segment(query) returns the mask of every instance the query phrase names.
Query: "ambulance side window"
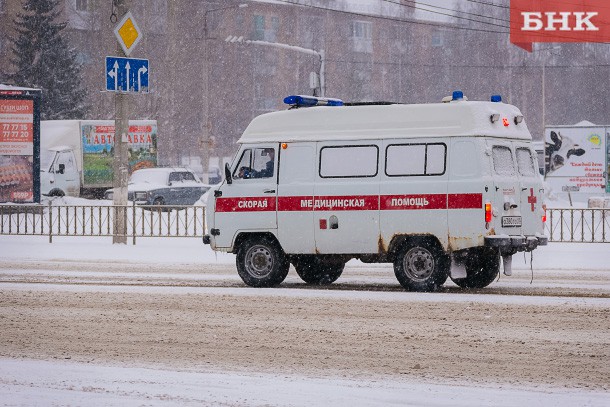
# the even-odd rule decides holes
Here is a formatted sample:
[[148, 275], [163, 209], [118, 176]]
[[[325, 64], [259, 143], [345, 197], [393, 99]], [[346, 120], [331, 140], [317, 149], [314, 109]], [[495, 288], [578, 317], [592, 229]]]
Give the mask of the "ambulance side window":
[[516, 175], [515, 165], [512, 154], [510, 148], [503, 146], [493, 146], [492, 151], [492, 155], [495, 173], [499, 175], [514, 176]]
[[378, 172], [378, 162], [379, 150], [377, 146], [373, 145], [368, 145], [356, 146], [353, 145], [349, 146], [323, 147], [320, 151], [319, 176], [323, 178], [340, 178], [363, 177], [375, 177]]
[[530, 150], [526, 148], [516, 148], [516, 155], [518, 168], [520, 175], [528, 177], [534, 176], [536, 174], [536, 170], [534, 166], [534, 162], [532, 154]]
[[233, 179], [247, 179], [251, 177], [252, 169], [252, 151], [253, 150], [249, 149], [244, 150], [240, 159], [233, 173]]
[[389, 145], [386, 150], [386, 175], [391, 176], [406, 176], [441, 175], [445, 173], [446, 165], [446, 145], [441, 143], [432, 143], [428, 144], [417, 144]]

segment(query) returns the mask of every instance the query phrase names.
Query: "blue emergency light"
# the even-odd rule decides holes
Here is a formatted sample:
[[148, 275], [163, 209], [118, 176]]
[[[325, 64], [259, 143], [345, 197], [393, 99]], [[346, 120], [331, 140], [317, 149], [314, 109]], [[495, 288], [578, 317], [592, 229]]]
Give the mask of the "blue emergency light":
[[343, 101], [339, 99], [318, 97], [312, 96], [292, 95], [284, 98], [284, 103], [292, 106], [299, 107], [324, 106], [343, 106]]
[[496, 103], [502, 102], [502, 98], [501, 95], [492, 95], [491, 98], [491, 102], [498, 102]]
[[452, 100], [456, 101], [459, 100], [463, 100], [464, 98], [463, 92], [460, 90], [455, 90], [457, 91], [453, 91], [452, 96]]

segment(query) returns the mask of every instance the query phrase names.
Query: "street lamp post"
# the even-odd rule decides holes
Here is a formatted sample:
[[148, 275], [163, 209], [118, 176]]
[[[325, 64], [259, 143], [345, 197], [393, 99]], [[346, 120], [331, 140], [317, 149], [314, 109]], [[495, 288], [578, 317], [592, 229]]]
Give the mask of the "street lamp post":
[[208, 14], [225, 10], [248, 7], [248, 4], [243, 3], [241, 4], [228, 6], [214, 9], [206, 10], [204, 14], [203, 29], [203, 55], [202, 68], [204, 77], [203, 80], [203, 106], [202, 129], [200, 145], [201, 157], [202, 173], [203, 182], [208, 183], [209, 179], [208, 168], [209, 170], [210, 149], [211, 145], [210, 138], [210, 132], [211, 124], [209, 120], [210, 102], [209, 70], [210, 66], [209, 62], [208, 35], [209, 30], [208, 23]]
[[316, 56], [320, 59], [319, 80], [319, 97], [325, 97], [325, 89], [326, 85], [325, 76], [325, 65], [326, 63], [324, 50], [315, 50], [287, 44], [255, 40], [246, 40], [242, 37], [232, 36], [228, 36], [225, 40], [225, 42], [232, 43], [240, 43], [274, 47], [303, 53]]

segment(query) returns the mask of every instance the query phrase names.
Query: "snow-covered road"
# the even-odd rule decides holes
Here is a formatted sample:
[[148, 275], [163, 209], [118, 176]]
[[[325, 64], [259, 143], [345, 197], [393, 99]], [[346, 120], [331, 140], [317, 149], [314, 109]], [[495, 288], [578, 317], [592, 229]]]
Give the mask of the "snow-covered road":
[[530, 259], [516, 256], [514, 276], [503, 276], [486, 290], [463, 291], [449, 282], [439, 293], [408, 293], [397, 284], [390, 266], [351, 262], [338, 282], [325, 290], [308, 287], [292, 271], [280, 289], [246, 288], [236, 275], [233, 255], [215, 255], [195, 239], [141, 239], [136, 246], [111, 245], [106, 238], [64, 238], [49, 244], [44, 237], [0, 236], [0, 405], [266, 405], [295, 406], [328, 405], [518, 406], [536, 404], [543, 406], [608, 406], [610, 366], [610, 252], [605, 245], [549, 245], [534, 254], [534, 279], [531, 285]]

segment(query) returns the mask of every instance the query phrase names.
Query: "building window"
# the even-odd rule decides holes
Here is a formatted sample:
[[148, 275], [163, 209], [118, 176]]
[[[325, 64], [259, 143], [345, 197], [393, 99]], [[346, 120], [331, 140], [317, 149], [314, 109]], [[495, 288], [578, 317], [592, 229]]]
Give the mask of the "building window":
[[353, 46], [353, 51], [359, 52], [372, 53], [372, 23], [364, 21], [351, 21], [351, 35]]
[[253, 17], [254, 21], [254, 28], [253, 39], [256, 40], [263, 40], [264, 36], [265, 28], [265, 16], [260, 15], [256, 15]]
[[275, 42], [277, 37], [277, 33], [279, 28], [279, 17], [272, 16], [267, 20], [265, 16], [261, 15], [255, 15], [253, 18], [253, 26], [254, 30], [252, 35], [252, 39], [266, 41], [271, 42]]
[[434, 47], [441, 47], [444, 45], [443, 36], [441, 31], [434, 31], [432, 34], [431, 41], [431, 45]]
[[84, 12], [89, 11], [88, 2], [90, 0], [76, 0], [75, 7], [77, 11], [79, 11]]

